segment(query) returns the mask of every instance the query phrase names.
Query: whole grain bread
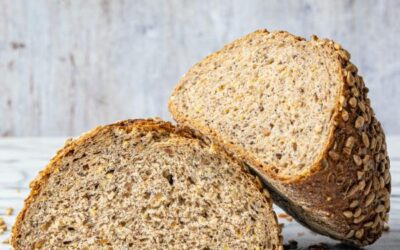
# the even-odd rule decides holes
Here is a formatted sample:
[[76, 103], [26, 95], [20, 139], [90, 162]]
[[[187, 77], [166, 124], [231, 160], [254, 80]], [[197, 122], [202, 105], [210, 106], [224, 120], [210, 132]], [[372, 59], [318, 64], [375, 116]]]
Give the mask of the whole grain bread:
[[128, 120], [94, 129], [75, 140], [68, 141], [31, 185], [31, 192], [14, 225], [11, 243], [14, 249], [282, 249], [280, 232], [268, 193], [257, 178], [213, 145], [207, 145], [187, 131], [178, 129], [165, 121], [150, 120]]
[[271, 191], [274, 201], [300, 222], [315, 231], [339, 240], [360, 246], [371, 244], [380, 237], [390, 209], [390, 173], [384, 133], [374, 114], [367, 96], [368, 90], [356, 66], [350, 62], [350, 54], [336, 42], [314, 36], [308, 41], [284, 31], [269, 32], [265, 30], [259, 30], [235, 41], [197, 63], [184, 75], [170, 97], [169, 109], [174, 119], [180, 124], [196, 131], [202, 136], [223, 147], [234, 156], [243, 161], [264, 178]]

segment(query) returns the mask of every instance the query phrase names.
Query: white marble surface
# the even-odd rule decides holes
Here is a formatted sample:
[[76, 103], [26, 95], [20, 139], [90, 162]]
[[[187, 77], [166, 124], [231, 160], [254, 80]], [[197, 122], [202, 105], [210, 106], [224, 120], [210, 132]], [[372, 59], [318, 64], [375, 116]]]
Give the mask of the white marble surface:
[[400, 48], [400, 27], [399, 22], [400, 0], [336, 0], [332, 1], [310, 0], [192, 0], [136, 0], [132, 1], [88, 0], [81, 1], [65, 0], [56, 1], [40, 0], [0, 0], [0, 136], [64, 136], [78, 134], [94, 126], [129, 117], [141, 117], [158, 116], [165, 119], [170, 118], [166, 107], [167, 99], [173, 87], [185, 71], [197, 61], [229, 41], [260, 28], [287, 30], [295, 34], [307, 37], [314, 33], [321, 37], [328, 37], [336, 40], [351, 52], [353, 62], [357, 65], [369, 88], [373, 107], [387, 134], [400, 134]]
[[[65, 138], [0, 138], [0, 215], [6, 221], [8, 228], [11, 228], [15, 218], [16, 213], [21, 209], [24, 199], [28, 193], [28, 184], [37, 174], [54, 154], [59, 147], [63, 145]], [[397, 137], [389, 137], [387, 142], [389, 153], [391, 160], [392, 186], [392, 191], [390, 221], [390, 231], [384, 234], [381, 239], [367, 249], [400, 249], [400, 136]], [[294, 221], [289, 222], [287, 219], [280, 219], [280, 222], [284, 223], [283, 235], [286, 243], [293, 238], [299, 243], [299, 247], [304, 247], [306, 250], [308, 246], [322, 242], [328, 244], [330, 249], [349, 249], [348, 247], [340, 245], [335, 241], [322, 236], [317, 235], [302, 227]], [[13, 216], [4, 216], [5, 210], [9, 206], [15, 209]], [[9, 230], [5, 234], [0, 236], [0, 242], [9, 237]], [[10, 249], [9, 245], [0, 243], [0, 250]], [[277, 209], [278, 214], [282, 212], [278, 207]]]

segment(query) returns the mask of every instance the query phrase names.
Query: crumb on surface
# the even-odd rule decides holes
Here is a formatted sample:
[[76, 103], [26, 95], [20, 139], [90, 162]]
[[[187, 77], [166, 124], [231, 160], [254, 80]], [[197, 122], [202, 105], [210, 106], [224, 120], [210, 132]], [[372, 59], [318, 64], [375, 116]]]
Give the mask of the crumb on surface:
[[4, 220], [2, 220], [4, 219], [0, 217], [0, 235], [1, 235], [7, 230], [7, 226]]
[[285, 219], [290, 222], [293, 221], [293, 218], [289, 215], [285, 213], [279, 213], [278, 215], [278, 219], [279, 218]]
[[5, 209], [5, 215], [9, 216], [13, 214], [14, 209], [10, 207], [9, 207]]

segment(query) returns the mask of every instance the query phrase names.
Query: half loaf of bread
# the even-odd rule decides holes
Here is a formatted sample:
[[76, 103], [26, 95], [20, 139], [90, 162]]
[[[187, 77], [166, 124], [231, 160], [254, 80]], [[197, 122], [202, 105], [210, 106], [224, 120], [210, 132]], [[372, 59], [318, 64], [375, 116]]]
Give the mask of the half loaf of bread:
[[259, 30], [229, 44], [221, 50], [210, 55], [192, 67], [183, 77], [170, 97], [169, 109], [176, 122], [200, 132], [202, 136], [211, 140], [244, 161], [265, 178], [275, 201], [299, 221], [315, 231], [359, 246], [371, 244], [381, 235], [385, 223], [388, 219], [390, 187], [389, 159], [387, 155], [384, 133], [371, 108], [363, 78], [357, 74], [357, 67], [350, 62], [350, 54], [334, 41], [313, 37], [308, 41], [283, 31], [273, 32]]
[[31, 193], [25, 202], [25, 206], [18, 216], [13, 232], [11, 242], [14, 249], [282, 249], [280, 232], [268, 193], [263, 189], [261, 182], [217, 148], [208, 146], [188, 132], [180, 130], [165, 122], [153, 120], [129, 120], [97, 128], [66, 144], [56, 155], [31, 185]]

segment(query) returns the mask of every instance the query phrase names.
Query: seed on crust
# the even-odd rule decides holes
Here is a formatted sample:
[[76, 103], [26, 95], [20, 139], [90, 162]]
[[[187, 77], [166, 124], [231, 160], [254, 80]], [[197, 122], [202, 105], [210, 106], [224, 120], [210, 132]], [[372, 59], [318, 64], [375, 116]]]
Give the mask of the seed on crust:
[[318, 41], [318, 37], [315, 35], [311, 35], [311, 38], [310, 36], [311, 41]]
[[380, 213], [384, 211], [385, 211], [385, 206], [381, 204], [380, 204], [375, 208], [375, 212], [377, 213]]
[[349, 117], [349, 116], [348, 112], [344, 109], [343, 109], [341, 114], [343, 121], [346, 121], [344, 122], [348, 121]]
[[355, 138], [352, 136], [348, 137], [345, 143], [345, 147], [350, 148], [350, 150], [353, 146], [355, 141]]
[[338, 51], [339, 55], [343, 60], [348, 61], [350, 59], [350, 55], [348, 51], [347, 53], [347, 51], [342, 49], [343, 50], [340, 50]]
[[358, 186], [359, 190], [363, 190], [364, 189], [366, 184], [364, 180], [361, 180], [358, 184]]
[[355, 79], [352, 73], [350, 72], [347, 73], [346, 81], [349, 86], [354, 86], [356, 80]]
[[372, 181], [368, 181], [368, 182], [364, 191], [364, 194], [367, 195], [369, 194], [372, 186], [373, 181], [372, 183]]
[[353, 213], [351, 211], [347, 210], [348, 211], [344, 211], [343, 214], [346, 218], [352, 218], [353, 217]]
[[365, 202], [365, 206], [368, 207], [373, 202], [375, 198], [375, 194], [374, 193], [370, 193], [366, 198]]
[[358, 104], [359, 109], [364, 113], [365, 111], [366, 113], [366, 108], [364, 103], [361, 101], [359, 101]]
[[354, 212], [354, 217], [356, 218], [360, 216], [362, 212], [361, 208], [359, 207], [358, 206]]
[[371, 140], [370, 147], [372, 150], [375, 149], [377, 142], [376, 138], [374, 136]]
[[378, 215], [380, 214], [376, 215], [372, 226], [370, 227], [374, 228], [380, 224], [381, 222], [382, 221], [380, 216]]
[[354, 208], [358, 206], [359, 205], [359, 201], [357, 200], [355, 200], [351, 202], [349, 206], [350, 208]]
[[329, 154], [330, 158], [336, 161], [337, 160], [340, 158], [340, 155], [337, 153], [331, 150], [330, 152], [329, 150], [328, 156]]
[[358, 88], [354, 87], [351, 89], [351, 90], [353, 94], [353, 96], [358, 97], [359, 97], [359, 92]]
[[369, 138], [365, 132], [363, 132], [362, 135], [362, 140], [364, 144], [368, 149], [370, 145], [370, 143]]
[[353, 196], [358, 190], [359, 192], [359, 186], [358, 184], [354, 184], [349, 190], [347, 194], [349, 196]]
[[343, 153], [348, 156], [352, 154], [351, 153], [352, 149], [347, 147], [344, 147], [343, 149]]
[[364, 233], [364, 229], [362, 228], [361, 228], [357, 230], [355, 234], [355, 236], [357, 239], [361, 239], [363, 237]]
[[389, 184], [391, 177], [390, 173], [388, 168], [386, 168], [384, 174], [384, 182], [385, 184]]
[[357, 68], [354, 64], [350, 63], [349, 62], [345, 68], [346, 70], [353, 73], [357, 73], [358, 69]]
[[385, 182], [382, 176], [379, 177], [380, 189], [383, 189], [385, 185]]
[[353, 220], [354, 225], [355, 224], [358, 224], [364, 220], [366, 218], [364, 217], [366, 216], [362, 215], [358, 217]]
[[364, 125], [365, 121], [364, 117], [362, 116], [358, 116], [355, 122], [355, 128], [357, 128], [357, 129], [362, 127]]
[[353, 108], [357, 107], [357, 99], [355, 97], [351, 97], [349, 100], [349, 105]]
[[362, 226], [365, 228], [369, 228], [373, 225], [373, 221], [371, 221], [366, 223]]
[[361, 156], [355, 155], [353, 155], [353, 159], [355, 163], [357, 166], [361, 166], [362, 165], [362, 161], [360, 157]]
[[355, 230], [350, 230], [345, 237], [346, 238], [348, 239], [353, 237], [355, 233]]
[[364, 171], [357, 171], [357, 176], [358, 180], [361, 180], [364, 175]]

